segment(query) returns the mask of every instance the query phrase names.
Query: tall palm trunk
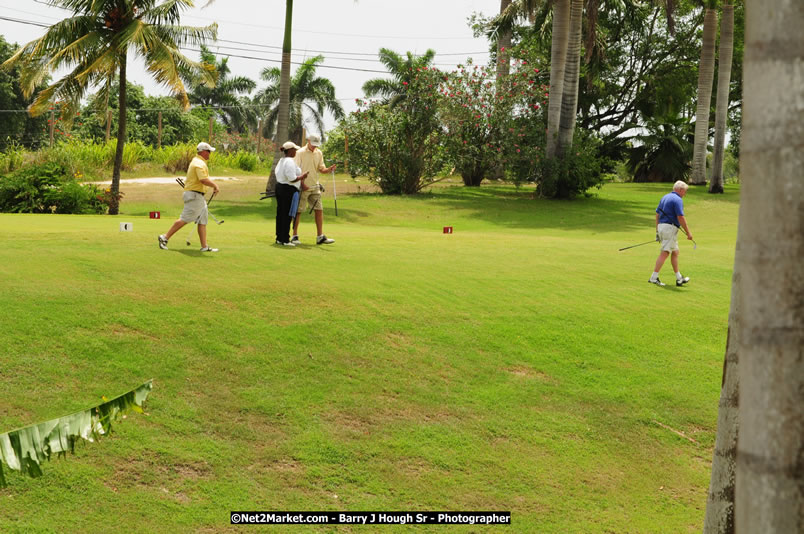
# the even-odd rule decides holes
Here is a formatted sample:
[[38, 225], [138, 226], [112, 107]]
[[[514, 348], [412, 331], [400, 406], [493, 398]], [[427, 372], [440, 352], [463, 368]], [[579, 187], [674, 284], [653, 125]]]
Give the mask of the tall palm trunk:
[[564, 78], [559, 131], [559, 136], [557, 154], [562, 155], [572, 148], [577, 112], [578, 90], [579, 85], [581, 41], [582, 37], [583, 0], [571, 0], [569, 36], [567, 51], [566, 66]]
[[[499, 33], [497, 44], [497, 66], [496, 73], [498, 81], [508, 75], [510, 71], [510, 57], [509, 50], [511, 46], [512, 38], [512, 32], [509, 28]], [[500, 0], [500, 14], [502, 14], [508, 7], [511, 3], [511, 0]]]
[[746, 7], [743, 127], [740, 164], [742, 185], [738, 239], [742, 244], [738, 256], [743, 332], [738, 336], [740, 396], [735, 521], [738, 533], [778, 534], [804, 532], [804, 355], [804, 299], [802, 259], [804, 255], [804, 181], [800, 172], [804, 165], [804, 146], [801, 141], [804, 64], [804, 10], [801, 3], [788, 0], [747, 0]]
[[724, 4], [722, 10], [719, 57], [718, 62], [718, 82], [715, 121], [715, 137], [712, 174], [710, 179], [709, 188], [709, 193], [724, 193], [723, 163], [725, 148], [725, 136], [727, 124], [731, 68], [733, 52], [734, 26], [734, 5]]
[[282, 144], [288, 140], [288, 132], [290, 105], [290, 74], [292, 23], [292, 18], [293, 0], [286, 0], [286, 13], [280, 77], [280, 94], [276, 133], [275, 138], [275, 146], [274, 159], [271, 172], [266, 190], [271, 192], [275, 190], [276, 182], [275, 170], [278, 163], [282, 156], [280, 149]]
[[[726, 351], [724, 359], [721, 391], [718, 412], [717, 431], [703, 533], [708, 534], [734, 534], [734, 513], [735, 481], [738, 427], [739, 389], [739, 370], [738, 337], [742, 329], [740, 323], [741, 311], [739, 264], [735, 263], [732, 279], [732, 295], [729, 315]], [[738, 240], [737, 249], [741, 246]]]
[[124, 51], [120, 61], [119, 78], [119, 104], [118, 122], [117, 143], [113, 168], [113, 173], [111, 187], [111, 202], [109, 208], [109, 215], [117, 215], [119, 212], [119, 199], [120, 177], [121, 172], [126, 134], [126, 76], [127, 56]]
[[693, 159], [692, 170], [689, 182], [694, 185], [701, 185], [706, 183], [706, 160], [709, 130], [709, 123], [712, 87], [714, 74], [715, 52], [715, 39], [717, 27], [717, 15], [715, 10], [711, 8], [706, 8], [704, 20], [702, 49], [699, 67], [699, 74], [697, 94], [697, 105]]
[[557, 155], [559, 127], [561, 114], [564, 77], [564, 73], [566, 66], [567, 52], [569, 37], [570, 0], [555, 0], [553, 10], [549, 98], [546, 149], [546, 156], [551, 159]]

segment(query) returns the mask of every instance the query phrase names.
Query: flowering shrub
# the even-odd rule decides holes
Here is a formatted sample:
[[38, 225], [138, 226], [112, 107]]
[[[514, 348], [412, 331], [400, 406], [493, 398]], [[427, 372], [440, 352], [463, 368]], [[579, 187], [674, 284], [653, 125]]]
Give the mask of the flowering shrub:
[[397, 99], [395, 105], [357, 100], [361, 108], [343, 121], [342, 130], [349, 140], [349, 157], [350, 169], [366, 175], [387, 194], [414, 194], [430, 183], [442, 166], [439, 154], [439, 126], [437, 114], [438, 94], [436, 88], [443, 75], [435, 69], [422, 68], [409, 82], [402, 82], [406, 92]]
[[477, 186], [495, 169], [510, 169], [509, 176], [518, 181], [526, 180], [527, 169], [534, 166], [539, 158], [541, 142], [535, 145], [528, 143], [534, 141], [533, 130], [541, 130], [544, 122], [543, 110], [546, 99], [539, 68], [532, 67], [525, 61], [518, 61], [512, 74], [498, 80], [494, 67], [474, 65], [471, 61], [445, 76], [438, 90], [440, 98], [440, 119], [446, 131], [443, 141], [449, 159], [467, 186]]

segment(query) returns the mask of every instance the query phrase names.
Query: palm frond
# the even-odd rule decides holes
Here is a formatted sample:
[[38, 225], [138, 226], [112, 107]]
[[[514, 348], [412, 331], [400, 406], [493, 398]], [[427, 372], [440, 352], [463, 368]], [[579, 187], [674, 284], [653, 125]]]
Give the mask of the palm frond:
[[75, 444], [80, 438], [91, 442], [112, 431], [112, 421], [117, 420], [120, 415], [130, 410], [142, 412], [142, 405], [152, 389], [152, 379], [125, 394], [82, 411], [8, 432], [0, 435], [0, 487], [5, 487], [7, 483], [3, 471], [3, 464], [13, 470], [21, 471], [32, 477], [42, 476], [41, 464], [45, 459], [50, 460], [53, 454], [64, 455], [68, 452], [74, 452]]

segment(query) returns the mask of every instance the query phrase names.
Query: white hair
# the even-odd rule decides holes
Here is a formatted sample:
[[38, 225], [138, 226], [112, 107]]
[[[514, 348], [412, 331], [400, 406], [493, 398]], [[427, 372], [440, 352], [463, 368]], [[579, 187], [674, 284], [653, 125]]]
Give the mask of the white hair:
[[683, 181], [679, 180], [674, 183], [673, 190], [687, 190], [688, 188], [688, 184]]

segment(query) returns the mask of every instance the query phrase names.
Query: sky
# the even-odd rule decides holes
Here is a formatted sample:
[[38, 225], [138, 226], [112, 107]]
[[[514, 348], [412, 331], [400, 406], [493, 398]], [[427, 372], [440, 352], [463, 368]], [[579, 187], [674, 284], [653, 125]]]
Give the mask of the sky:
[[[443, 69], [449, 69], [471, 57], [478, 63], [486, 63], [490, 57], [486, 38], [474, 38], [467, 19], [476, 12], [489, 16], [499, 12], [500, 0], [295, 0], [293, 9], [292, 63], [320, 54], [326, 59], [317, 69], [318, 76], [329, 78], [335, 86], [337, 97], [347, 113], [356, 109], [355, 99], [363, 97], [361, 86], [368, 79], [387, 76], [385, 67], [377, 61], [377, 53], [382, 46], [403, 54], [408, 51], [420, 54], [431, 48], [436, 51], [435, 64]], [[233, 75], [246, 76], [256, 81], [259, 89], [267, 85], [258, 77], [263, 68], [280, 66], [286, 0], [218, 0], [211, 6], [202, 9], [207, 0], [195, 0], [196, 7], [183, 12], [182, 24], [193, 26], [204, 26], [213, 22], [218, 22], [218, 42], [208, 44], [214, 53], [230, 57], [228, 63]], [[8, 42], [22, 44], [42, 36], [45, 27], [8, 20], [52, 24], [68, 15], [67, 11], [48, 5], [45, 0], [0, 0], [0, 32]], [[147, 94], [169, 94], [166, 90], [151, 80], [140, 60], [135, 60], [134, 66], [129, 68], [129, 81], [144, 86]], [[327, 130], [335, 126], [334, 119], [328, 115], [324, 120]], [[198, 61], [200, 53], [185, 49], [187, 57]], [[291, 73], [295, 72], [297, 65], [291, 65]]]

